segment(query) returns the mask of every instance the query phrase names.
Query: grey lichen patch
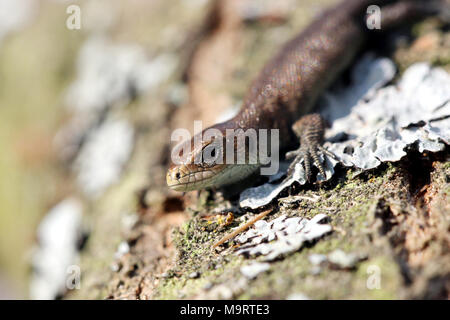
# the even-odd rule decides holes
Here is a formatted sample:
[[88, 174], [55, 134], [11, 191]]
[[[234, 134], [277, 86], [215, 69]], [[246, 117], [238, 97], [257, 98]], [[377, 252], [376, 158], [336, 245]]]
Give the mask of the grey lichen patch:
[[[37, 231], [38, 244], [33, 249], [32, 262], [33, 270], [30, 283], [30, 297], [33, 299], [53, 299], [66, 293], [67, 289], [67, 274], [68, 270], [73, 273], [80, 272], [80, 267], [74, 264], [79, 260], [78, 246], [83, 236], [83, 231], [81, 219], [83, 210], [81, 202], [75, 198], [68, 198], [57, 205], [49, 212], [41, 222]], [[79, 287], [79, 282], [74, 282], [74, 288]], [[73, 279], [76, 281], [80, 279]]]
[[249, 279], [255, 279], [257, 275], [270, 269], [270, 264], [268, 263], [262, 263], [256, 262], [241, 267], [240, 270], [243, 275]]
[[125, 119], [115, 118], [110, 118], [100, 126], [94, 129], [87, 137], [87, 141], [77, 156], [73, 164], [73, 170], [76, 174], [77, 181], [80, 187], [88, 197], [94, 198], [98, 197], [111, 185], [112, 185], [120, 179], [120, 175], [130, 157], [134, 144], [134, 129]]
[[347, 253], [340, 249], [338, 249], [333, 251], [328, 255], [327, 260], [331, 265], [332, 266], [339, 269], [352, 269], [356, 267], [357, 263], [365, 258], [363, 255], [360, 255], [352, 252], [348, 253]]
[[319, 214], [310, 220], [306, 218], [294, 217], [288, 218], [285, 214], [269, 222], [262, 220], [257, 221], [253, 228], [239, 236], [236, 240], [241, 245], [235, 254], [241, 254], [247, 256], [255, 256], [262, 255], [264, 261], [271, 261], [298, 250], [307, 243], [315, 240], [332, 231], [331, 226], [324, 223], [328, 217], [323, 214]]

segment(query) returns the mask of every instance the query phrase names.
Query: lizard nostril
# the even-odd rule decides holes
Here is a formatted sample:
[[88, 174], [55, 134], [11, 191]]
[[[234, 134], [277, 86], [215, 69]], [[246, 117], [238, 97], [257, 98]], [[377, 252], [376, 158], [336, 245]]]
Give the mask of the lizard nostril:
[[178, 171], [175, 175], [175, 177], [178, 181], [181, 177], [181, 176], [179, 172]]

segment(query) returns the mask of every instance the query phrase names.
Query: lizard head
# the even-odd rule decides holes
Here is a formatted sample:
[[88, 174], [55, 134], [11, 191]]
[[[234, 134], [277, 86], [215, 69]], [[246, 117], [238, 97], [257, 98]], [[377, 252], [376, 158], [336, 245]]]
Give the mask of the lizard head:
[[[178, 191], [188, 191], [201, 189], [214, 186], [217, 181], [218, 175], [224, 170], [226, 166], [223, 161], [224, 149], [219, 142], [221, 140], [212, 138], [203, 140], [195, 141], [194, 137], [190, 140], [186, 141], [180, 145], [181, 149], [172, 151], [172, 163], [166, 175], [166, 181], [169, 188]], [[174, 160], [173, 154], [177, 153], [177, 159]]]
[[[259, 166], [246, 163], [242, 164], [231, 163], [227, 163], [227, 150], [229, 149], [233, 152], [237, 152], [237, 145], [234, 136], [232, 142], [223, 134], [223, 130], [217, 130], [222, 134], [217, 134], [209, 137], [205, 133], [207, 129], [198, 136], [184, 142], [174, 148], [172, 152], [172, 163], [166, 174], [166, 180], [168, 187], [174, 190], [183, 192], [215, 187], [218, 188], [239, 181], [249, 175]], [[226, 146], [233, 146], [231, 148]]]

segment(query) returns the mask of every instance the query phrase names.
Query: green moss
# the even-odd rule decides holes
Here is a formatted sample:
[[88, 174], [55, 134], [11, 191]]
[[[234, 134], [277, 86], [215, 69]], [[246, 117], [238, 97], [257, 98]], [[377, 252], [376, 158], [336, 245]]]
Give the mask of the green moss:
[[[356, 273], [356, 276], [354, 280], [354, 286], [359, 288], [359, 293], [363, 292], [366, 299], [394, 299], [399, 298], [399, 289], [402, 285], [402, 276], [399, 268], [396, 262], [384, 256], [379, 256], [368, 260], [360, 264]], [[356, 294], [352, 294], [356, 300], [360, 297]]]

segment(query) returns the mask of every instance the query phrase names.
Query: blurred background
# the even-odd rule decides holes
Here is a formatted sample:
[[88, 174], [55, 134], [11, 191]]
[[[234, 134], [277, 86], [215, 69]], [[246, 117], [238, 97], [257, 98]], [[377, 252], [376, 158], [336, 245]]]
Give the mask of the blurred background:
[[[166, 118], [166, 111], [159, 111], [160, 103], [151, 104], [150, 100], [171, 77], [176, 77], [179, 55], [177, 51], [184, 45], [183, 34], [196, 25], [208, 4], [204, 0], [167, 1], [114, 1], [0, 0], [0, 238], [0, 298], [53, 298], [58, 296], [60, 284], [51, 284], [64, 278], [67, 265], [75, 263], [77, 250], [88, 230], [93, 227], [88, 220], [81, 228], [82, 216], [86, 217], [107, 189], [118, 182], [135, 147], [136, 130], [151, 128], [151, 122]], [[133, 183], [132, 190], [135, 185], [144, 184], [149, 170], [138, 171], [143, 181]], [[142, 103], [134, 101], [145, 94]], [[158, 94], [165, 99], [165, 90]], [[143, 159], [143, 168], [150, 163]], [[128, 196], [134, 200], [134, 190]]]
[[[187, 220], [184, 210], [191, 197], [168, 191], [165, 184], [165, 172], [169, 157], [170, 131], [181, 126], [192, 131], [192, 120], [202, 119], [205, 127], [236, 112], [250, 80], [279, 46], [303, 28], [323, 7], [337, 1], [267, 0], [66, 0], [0, 0], [0, 298], [81, 298], [128, 297], [128, 293], [151, 297], [151, 290], [147, 293], [139, 282], [123, 283], [111, 276], [111, 272], [135, 273], [139, 267], [146, 274], [160, 273], [173, 257], [174, 249], [171, 245], [171, 230]], [[398, 55], [406, 66], [417, 60], [439, 61], [448, 69], [448, 50], [435, 50], [417, 53], [399, 50]], [[449, 44], [448, 33], [428, 37], [427, 46], [436, 42]], [[128, 254], [130, 258], [119, 265], [113, 262]], [[151, 289], [153, 278], [143, 287]]]

